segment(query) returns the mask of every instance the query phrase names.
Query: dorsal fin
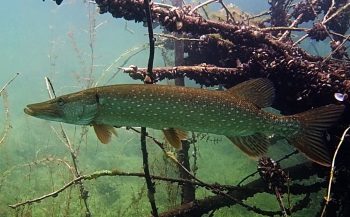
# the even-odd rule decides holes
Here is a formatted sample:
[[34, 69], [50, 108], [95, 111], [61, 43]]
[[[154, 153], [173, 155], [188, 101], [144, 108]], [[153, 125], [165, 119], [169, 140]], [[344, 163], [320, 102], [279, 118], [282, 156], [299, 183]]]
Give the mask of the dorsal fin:
[[102, 124], [93, 124], [94, 130], [98, 138], [101, 142], [101, 143], [106, 144], [110, 142], [112, 134], [117, 135], [115, 130], [113, 126], [106, 125]]
[[250, 157], [255, 159], [262, 156], [267, 152], [267, 148], [269, 144], [269, 141], [265, 135], [258, 133], [256, 133], [251, 135], [245, 136], [226, 136], [236, 145], [245, 153]]
[[262, 108], [271, 106], [272, 103], [275, 95], [275, 90], [273, 86], [273, 84], [269, 79], [263, 78], [258, 78], [256, 79], [252, 79], [241, 83], [227, 90], [230, 94], [231, 93], [240, 98], [250, 102], [256, 105], [257, 107]]
[[182, 144], [181, 140], [184, 140], [188, 137], [187, 132], [183, 131], [183, 130], [172, 128], [164, 128], [163, 131], [165, 138], [173, 147], [177, 149], [181, 149], [182, 148]]

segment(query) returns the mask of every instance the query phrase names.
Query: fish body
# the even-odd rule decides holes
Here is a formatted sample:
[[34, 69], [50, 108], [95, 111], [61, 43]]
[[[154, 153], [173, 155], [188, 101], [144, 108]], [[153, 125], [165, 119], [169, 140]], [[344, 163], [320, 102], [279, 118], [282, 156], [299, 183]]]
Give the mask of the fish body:
[[156, 129], [162, 129], [171, 127], [189, 131], [208, 133], [230, 136], [243, 136], [252, 134], [257, 132], [268, 133], [276, 133], [276, 131], [282, 134], [294, 133], [298, 129], [299, 125], [297, 121], [283, 117], [278, 117], [270, 113], [265, 112], [252, 104], [246, 102], [231, 94], [224, 91], [215, 91], [192, 88], [174, 86], [156, 85], [134, 85], [119, 85], [103, 87], [90, 90], [99, 94], [100, 101], [97, 109], [97, 113], [91, 121], [98, 124], [104, 124], [114, 126], [144, 126]]
[[[63, 122], [80, 125], [93, 125], [97, 135], [102, 142], [107, 143], [111, 134], [115, 133], [112, 127], [127, 126], [133, 127], [140, 126], [163, 130], [167, 139], [173, 142], [172, 137], [178, 142], [186, 135], [178, 132], [189, 131], [218, 134], [226, 136], [243, 151], [251, 157], [258, 157], [265, 153], [269, 142], [266, 135], [276, 134], [286, 138], [307, 156], [314, 161], [323, 165], [329, 165], [328, 153], [323, 145], [321, 133], [340, 116], [343, 110], [343, 106], [334, 105], [323, 107], [314, 112], [308, 112], [290, 116], [278, 116], [260, 109], [271, 105], [274, 95], [274, 89], [271, 82], [266, 79], [254, 79], [240, 84], [226, 91], [216, 91], [185, 87], [162, 85], [132, 84], [97, 87], [62, 96], [46, 102], [28, 105], [24, 112], [30, 115], [43, 119]], [[305, 136], [306, 129], [309, 134]]]

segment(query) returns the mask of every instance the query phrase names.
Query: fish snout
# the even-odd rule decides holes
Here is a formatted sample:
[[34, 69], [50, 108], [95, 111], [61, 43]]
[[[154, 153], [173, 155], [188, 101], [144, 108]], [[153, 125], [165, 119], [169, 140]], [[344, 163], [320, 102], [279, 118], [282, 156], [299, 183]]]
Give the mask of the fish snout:
[[27, 106], [28, 107], [24, 108], [24, 112], [28, 115], [34, 116], [34, 112], [31, 108]]
[[24, 112], [28, 115], [44, 119], [48, 119], [57, 118], [61, 116], [61, 113], [59, 109], [55, 106], [49, 103], [38, 103], [36, 104], [30, 104], [25, 107], [27, 108], [24, 108]]

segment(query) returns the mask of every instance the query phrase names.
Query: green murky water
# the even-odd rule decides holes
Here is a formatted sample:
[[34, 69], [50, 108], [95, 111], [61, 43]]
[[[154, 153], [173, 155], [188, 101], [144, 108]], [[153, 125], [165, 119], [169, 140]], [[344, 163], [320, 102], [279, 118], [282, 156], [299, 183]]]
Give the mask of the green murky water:
[[[74, 168], [70, 152], [63, 140], [59, 124], [33, 118], [24, 114], [23, 109], [26, 104], [49, 99], [44, 79], [45, 75], [50, 78], [58, 95], [80, 90], [96, 82], [100, 85], [116, 83], [133, 83], [137, 82], [120, 72], [114, 75], [118, 66], [126, 66], [130, 65], [147, 66], [148, 50], [140, 51], [140, 47], [147, 43], [146, 29], [140, 24], [113, 19], [109, 14], [99, 15], [94, 5], [75, 0], [66, 0], [61, 6], [57, 6], [51, 1], [43, 2], [39, 0], [24, 1], [15, 0], [2, 3], [0, 9], [1, 18], [0, 53], [0, 88], [16, 74], [21, 73], [2, 95], [0, 106], [0, 136], [5, 139], [0, 145], [0, 217], [13, 216], [85, 216], [85, 207], [80, 196], [79, 184], [68, 188], [56, 196], [15, 209], [8, 206], [14, 204], [42, 196], [59, 189], [74, 178]], [[77, 156], [77, 166], [81, 174], [89, 174], [96, 171], [117, 169], [126, 172], [143, 172], [139, 134], [122, 128], [118, 130], [118, 135], [108, 146], [99, 143], [90, 127], [84, 128], [62, 124]], [[89, 192], [88, 205], [93, 216], [149, 216], [150, 210], [144, 179], [137, 177], [103, 177], [83, 182], [85, 189]], [[256, 170], [256, 162], [248, 158], [225, 138], [209, 134], [210, 140], [202, 139], [197, 142], [197, 177], [206, 182], [235, 185], [247, 175]], [[177, 168], [150, 139], [148, 145], [151, 173], [162, 176], [177, 177]], [[159, 211], [165, 211], [180, 203], [180, 188], [175, 184], [156, 181], [156, 200]], [[265, 193], [261, 193], [249, 198], [245, 203], [267, 210], [280, 210], [275, 196]], [[215, 216], [259, 216], [237, 205], [216, 211]], [[305, 216], [318, 210], [324, 191], [311, 195], [311, 203], [308, 208], [294, 214], [293, 216]], [[290, 152], [291, 148], [284, 144], [271, 147], [271, 156], [276, 159]], [[198, 187], [197, 192], [198, 199], [213, 195], [210, 191]], [[292, 165], [304, 160], [301, 156], [296, 156], [282, 164]], [[154, 65], [163, 67], [164, 63], [158, 52]], [[163, 141], [163, 137], [160, 132], [149, 129], [150, 134]], [[293, 203], [304, 196], [300, 195], [291, 197]], [[9, 119], [5, 114], [8, 108]], [[191, 163], [195, 162], [192, 155]]]

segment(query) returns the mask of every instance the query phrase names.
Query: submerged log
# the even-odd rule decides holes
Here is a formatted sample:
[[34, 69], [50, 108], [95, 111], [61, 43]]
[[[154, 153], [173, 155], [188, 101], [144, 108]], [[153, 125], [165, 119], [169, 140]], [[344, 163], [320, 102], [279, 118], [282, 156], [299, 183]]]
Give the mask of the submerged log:
[[[273, 81], [277, 90], [276, 100], [274, 106], [286, 114], [300, 112], [310, 108], [337, 102], [333, 93], [350, 94], [350, 62], [342, 61], [313, 56], [309, 54], [297, 46], [293, 46], [292, 41], [280, 41], [268, 32], [256, 27], [238, 23], [229, 23], [206, 20], [196, 13], [190, 13], [188, 7], [178, 8], [161, 6], [157, 4], [151, 4], [152, 18], [157, 21], [170, 32], [185, 33], [202, 40], [198, 42], [192, 42], [186, 46], [188, 57], [185, 62], [189, 65], [195, 65], [204, 63], [231, 69], [221, 70], [203, 77], [203, 71], [197, 67], [193, 67], [190, 73], [185, 73], [180, 70], [167, 71], [167, 68], [155, 68], [156, 79], [161, 80], [167, 77], [179, 77], [188, 76], [201, 85], [211, 86], [220, 84], [228, 88], [246, 79], [260, 77], [268, 77]], [[142, 0], [95, 0], [102, 13], [110, 12], [114, 17], [143, 22], [145, 18]]]

